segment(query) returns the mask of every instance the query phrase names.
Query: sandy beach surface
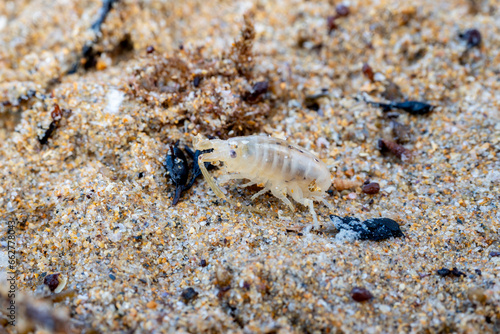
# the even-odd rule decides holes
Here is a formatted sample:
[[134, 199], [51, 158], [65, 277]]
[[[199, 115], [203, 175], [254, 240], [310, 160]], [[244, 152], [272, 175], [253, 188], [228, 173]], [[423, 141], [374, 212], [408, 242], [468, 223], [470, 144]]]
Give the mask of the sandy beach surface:
[[[0, 2], [0, 218], [2, 225], [0, 257], [0, 333], [500, 333], [500, 2], [495, 0], [413, 1], [179, 1], [99, 0], [79, 1], [18, 0]], [[334, 208], [315, 202], [321, 228], [306, 232], [313, 222], [308, 208], [296, 203], [295, 212], [269, 192], [251, 201], [263, 184], [242, 188], [242, 180], [220, 185], [230, 202], [217, 197], [202, 176], [172, 205], [176, 186], [164, 165], [171, 146], [178, 142], [191, 171], [194, 162], [185, 149], [198, 134], [211, 139], [260, 134], [281, 138], [314, 154], [327, 165], [335, 182], [324, 197]], [[387, 218], [397, 222], [404, 236], [377, 241], [360, 239], [357, 233], [336, 228], [330, 215], [360, 219]], [[365, 101], [383, 102], [418, 101], [434, 106], [429, 113], [416, 114], [394, 107], [385, 109]], [[15, 274], [9, 273], [9, 242], [15, 240]], [[10, 324], [8, 304], [16, 302], [15, 327]], [[15, 298], [9, 297], [8, 278], [15, 277]], [[219, 180], [224, 170], [215, 168], [209, 173]]]

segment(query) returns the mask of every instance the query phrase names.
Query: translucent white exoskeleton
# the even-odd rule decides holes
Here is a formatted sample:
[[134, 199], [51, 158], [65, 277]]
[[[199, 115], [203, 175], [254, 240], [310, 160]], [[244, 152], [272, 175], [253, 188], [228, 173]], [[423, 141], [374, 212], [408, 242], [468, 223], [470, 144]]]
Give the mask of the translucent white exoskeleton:
[[265, 136], [256, 136], [236, 137], [225, 140], [212, 140], [204, 139], [199, 135], [192, 141], [196, 150], [214, 150], [211, 152], [200, 155], [198, 160], [199, 166], [207, 182], [218, 197], [226, 199], [225, 195], [217, 185], [204, 166], [204, 162], [213, 162], [222, 161], [224, 174], [219, 180], [225, 182], [234, 179], [247, 179], [252, 181], [242, 186], [248, 186], [256, 184], [263, 184], [265, 188], [252, 196], [252, 200], [268, 191], [288, 205], [294, 212], [294, 206], [287, 196], [288, 195], [298, 202], [309, 208], [314, 220], [315, 228], [319, 227], [318, 221], [313, 205], [313, 201], [322, 201], [328, 208], [333, 208], [324, 198], [331, 183], [331, 175], [326, 165], [311, 153], [299, 147], [290, 144], [283, 140]]

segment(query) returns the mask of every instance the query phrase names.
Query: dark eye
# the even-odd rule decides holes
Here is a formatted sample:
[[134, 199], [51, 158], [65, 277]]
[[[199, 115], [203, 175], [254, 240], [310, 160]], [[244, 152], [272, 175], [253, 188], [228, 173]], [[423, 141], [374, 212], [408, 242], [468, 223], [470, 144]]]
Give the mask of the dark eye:
[[236, 158], [237, 157], [237, 153], [233, 150], [230, 150], [230, 157], [232, 158]]

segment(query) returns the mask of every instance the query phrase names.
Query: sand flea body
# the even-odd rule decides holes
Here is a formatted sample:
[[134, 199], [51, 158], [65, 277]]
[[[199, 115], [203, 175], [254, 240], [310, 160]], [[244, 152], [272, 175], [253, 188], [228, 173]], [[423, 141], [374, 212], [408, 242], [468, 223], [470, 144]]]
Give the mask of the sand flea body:
[[225, 182], [234, 179], [247, 179], [252, 182], [243, 185], [263, 184], [265, 188], [252, 196], [252, 200], [268, 191], [288, 205], [293, 212], [294, 207], [287, 195], [299, 203], [308, 207], [314, 219], [315, 227], [319, 227], [317, 217], [313, 205], [313, 201], [320, 201], [331, 208], [331, 206], [324, 198], [331, 183], [331, 176], [327, 166], [311, 153], [302, 148], [290, 144], [283, 140], [265, 136], [234, 137], [227, 140], [212, 140], [204, 139], [199, 135], [192, 141], [196, 150], [214, 150], [209, 153], [205, 153], [199, 156], [199, 166], [207, 182], [218, 197], [226, 199], [225, 195], [217, 185], [204, 166], [204, 162], [223, 162], [223, 170], [224, 174], [219, 180]]

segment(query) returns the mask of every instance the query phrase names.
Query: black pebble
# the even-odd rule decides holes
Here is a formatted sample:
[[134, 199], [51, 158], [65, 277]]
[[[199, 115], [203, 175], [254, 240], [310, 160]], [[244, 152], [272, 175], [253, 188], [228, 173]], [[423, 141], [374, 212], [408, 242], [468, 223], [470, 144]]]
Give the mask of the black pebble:
[[190, 301], [196, 298], [199, 294], [198, 292], [191, 287], [184, 289], [181, 294], [181, 297], [186, 304]]
[[362, 222], [358, 219], [354, 217], [342, 217], [331, 215], [330, 217], [338, 230], [349, 230], [358, 233], [358, 240], [367, 240], [378, 241], [387, 239], [393, 237], [402, 237], [404, 235], [400, 228], [399, 224], [394, 220], [387, 218], [373, 218]]
[[113, 282], [116, 278], [116, 276], [112, 274], [109, 274], [109, 278], [113, 280]]
[[198, 75], [196, 75], [193, 80], [193, 85], [195, 88], [199, 87], [202, 77]]

